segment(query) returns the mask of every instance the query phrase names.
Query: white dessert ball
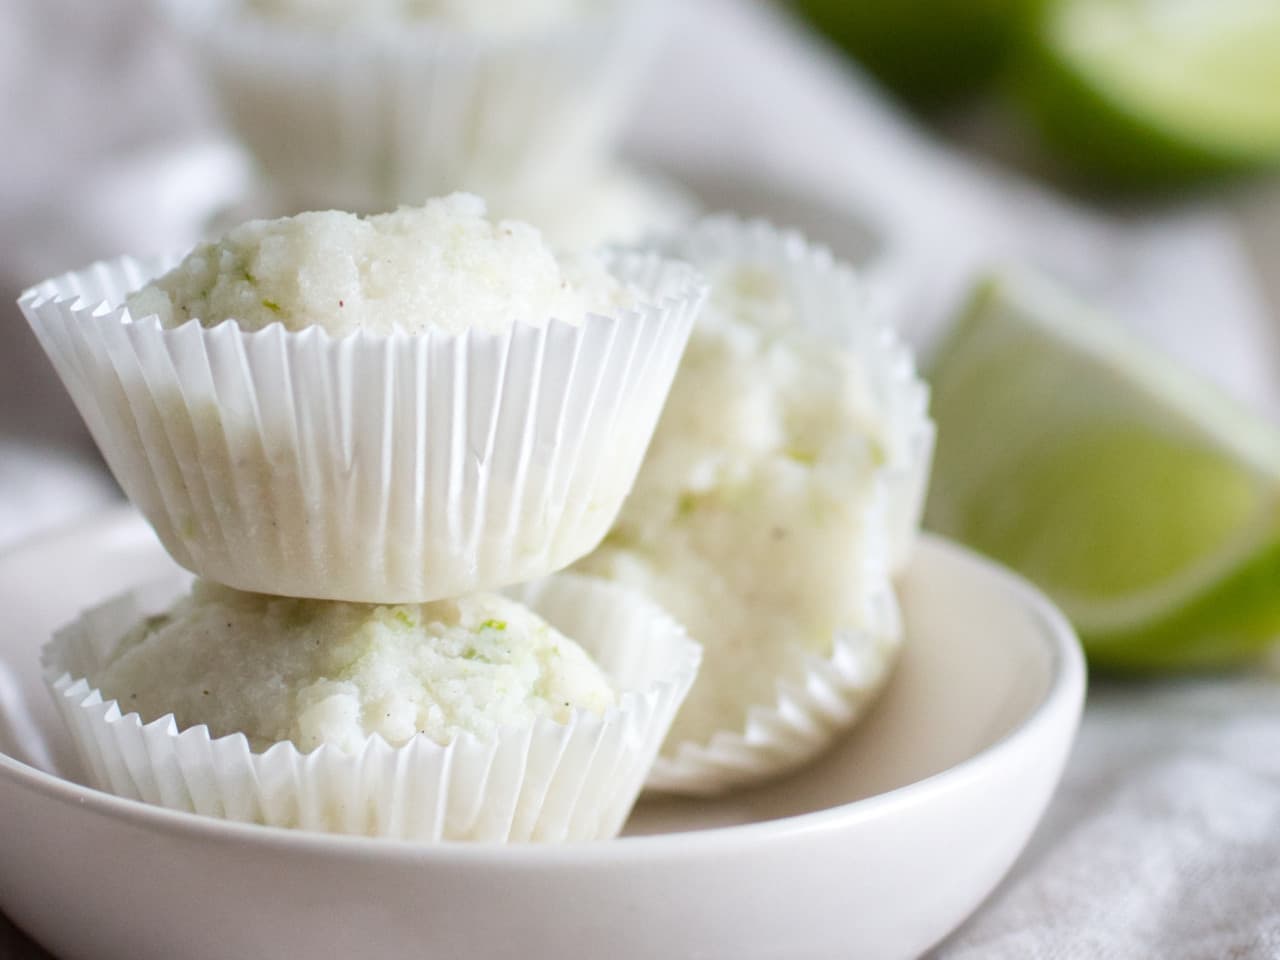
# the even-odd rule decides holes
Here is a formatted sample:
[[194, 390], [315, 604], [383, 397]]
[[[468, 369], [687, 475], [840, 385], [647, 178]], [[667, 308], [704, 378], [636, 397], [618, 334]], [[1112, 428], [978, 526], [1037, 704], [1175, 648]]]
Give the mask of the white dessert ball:
[[363, 218], [339, 211], [312, 212], [274, 220], [245, 222], [218, 241], [199, 246], [172, 270], [128, 297], [128, 307], [135, 320], [154, 314], [163, 326], [175, 327], [194, 319], [209, 327], [231, 319], [250, 332], [277, 322], [294, 331], [317, 325], [338, 336], [359, 330], [417, 334], [433, 331], [456, 334], [472, 328], [501, 334], [517, 322], [541, 326], [553, 318], [579, 325], [589, 313], [610, 314], [635, 302], [632, 292], [611, 275], [602, 261], [587, 253], [558, 257], [536, 228], [520, 221], [489, 221], [483, 199], [460, 193], [428, 201], [426, 205]]
[[[705, 742], [718, 730], [742, 730], [751, 706], [774, 704], [778, 681], [802, 677], [807, 655], [829, 655], [838, 630], [863, 628], [870, 585], [885, 577], [883, 534], [877, 523], [877, 472], [883, 458], [883, 440], [860, 360], [799, 326], [785, 278], [765, 265], [737, 263], [702, 264], [712, 283], [711, 299], [698, 321], [637, 482], [605, 542], [578, 567], [636, 587], [665, 607], [704, 647], [704, 665], [666, 743]], [[889, 645], [874, 656], [890, 657]]]
[[542, 716], [564, 723], [576, 709], [601, 714], [616, 702], [615, 692], [608, 678], [581, 647], [522, 605], [498, 595], [482, 594], [418, 605], [384, 606], [284, 598], [242, 592], [199, 580], [191, 592], [166, 613], [148, 619], [126, 636], [90, 682], [127, 712], [137, 711], [146, 723], [172, 712], [181, 729], [205, 723], [214, 738], [242, 732], [257, 752], [287, 740], [305, 752], [325, 744], [356, 752], [373, 734], [398, 747], [420, 733], [442, 744], [465, 732], [485, 739], [506, 726], [527, 726]]

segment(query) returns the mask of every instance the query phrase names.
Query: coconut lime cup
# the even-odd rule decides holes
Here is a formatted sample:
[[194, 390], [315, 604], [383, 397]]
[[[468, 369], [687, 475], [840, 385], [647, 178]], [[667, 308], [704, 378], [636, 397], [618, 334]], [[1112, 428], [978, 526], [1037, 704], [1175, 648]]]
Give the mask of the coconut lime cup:
[[875, 458], [883, 468], [887, 502], [890, 566], [895, 575], [904, 569], [920, 527], [934, 448], [935, 428], [929, 413], [929, 388], [918, 372], [915, 356], [884, 308], [884, 281], [841, 261], [827, 248], [810, 241], [797, 230], [779, 228], [761, 219], [746, 220], [730, 214], [715, 214], [687, 229], [652, 238], [645, 246], [695, 266], [729, 297], [760, 316], [755, 325], [776, 332], [790, 329], [849, 358], [856, 371], [854, 406], [862, 419], [862, 430], [875, 445]]
[[[250, 224], [190, 256], [168, 276], [178, 258], [147, 262], [124, 258], [50, 280], [24, 293], [21, 306], [117, 478], [178, 564], [207, 579], [253, 592], [362, 602], [421, 602], [528, 581], [561, 569], [593, 548], [608, 530], [644, 454], [706, 287], [691, 266], [650, 254], [618, 254], [608, 261], [560, 262], [527, 225], [486, 221], [480, 201], [460, 195], [367, 221], [334, 213]], [[211, 326], [202, 311], [219, 310]]]
[[694, 329], [658, 428], [630, 496], [605, 541], [576, 568], [627, 584], [664, 606], [704, 647], [704, 666], [650, 775], [650, 787], [675, 793], [717, 793], [779, 775], [810, 760], [861, 717], [890, 674], [903, 634], [892, 578], [909, 555], [918, 523], [932, 440], [925, 387], [915, 374], [910, 354], [879, 315], [860, 276], [798, 234], [730, 217], [716, 217], [656, 243], [658, 249], [687, 259], [706, 275], [712, 290]]
[[670, 723], [698, 668], [700, 649], [670, 617], [642, 597], [614, 585], [562, 573], [513, 591], [511, 597], [481, 594], [423, 605], [376, 606], [245, 594], [176, 574], [109, 600], [62, 629], [44, 649], [45, 679], [76, 744], [89, 784], [127, 798], [209, 816], [281, 827], [419, 841], [551, 842], [608, 839], [620, 831]]
[[572, 183], [614, 150], [620, 124], [662, 27], [662, 5], [638, 0], [523, 0], [515, 3], [301, 3], [288, 0], [166, 0], [161, 5], [207, 73], [223, 112], [266, 176], [279, 209], [293, 210], [332, 206], [375, 213], [456, 189], [479, 189], [485, 183], [517, 183], [529, 190], [551, 190]]

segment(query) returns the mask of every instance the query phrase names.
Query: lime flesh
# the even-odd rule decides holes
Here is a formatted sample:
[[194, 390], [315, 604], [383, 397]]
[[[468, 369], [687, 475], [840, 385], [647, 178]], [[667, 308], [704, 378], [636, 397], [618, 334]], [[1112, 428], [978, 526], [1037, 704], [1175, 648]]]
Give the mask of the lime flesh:
[[1025, 49], [1020, 73], [1023, 98], [1056, 153], [1089, 175], [1123, 185], [1161, 186], [1280, 163], [1280, 4], [1272, 0], [1049, 0]]
[[1270, 426], [1035, 278], [1007, 275], [984, 283], [934, 360], [930, 377], [938, 437], [927, 524], [1015, 568], [1047, 590], [1072, 618], [1095, 665], [1125, 669], [1210, 667], [1230, 664], [1255, 655], [1280, 634], [1280, 437]]

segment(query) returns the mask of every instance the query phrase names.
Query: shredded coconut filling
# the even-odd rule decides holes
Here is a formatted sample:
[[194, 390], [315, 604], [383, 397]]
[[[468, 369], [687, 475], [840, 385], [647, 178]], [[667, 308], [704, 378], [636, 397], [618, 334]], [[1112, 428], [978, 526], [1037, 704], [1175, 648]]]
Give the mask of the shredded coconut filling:
[[875, 556], [885, 550], [869, 520], [883, 445], [859, 359], [812, 335], [797, 324], [785, 279], [763, 265], [723, 263], [700, 265], [712, 280], [712, 296], [695, 329], [639, 478], [604, 544], [578, 565], [584, 572], [605, 576], [638, 588], [664, 606], [705, 647], [703, 667], [666, 743], [706, 742], [716, 730], [742, 730], [750, 706], [773, 704], [777, 681], [801, 675], [806, 654], [829, 655], [837, 630], [862, 627], [870, 577], [876, 576]]
[[610, 314], [635, 303], [634, 293], [612, 276], [599, 258], [586, 253], [558, 257], [536, 228], [515, 220], [489, 221], [483, 199], [457, 192], [416, 207], [364, 218], [338, 211], [313, 212], [270, 221], [251, 221], [232, 230], [221, 240], [199, 246], [174, 269], [128, 297], [128, 308], [135, 320], [154, 314], [165, 327], [175, 327], [194, 319], [209, 327], [230, 319], [249, 331], [277, 322], [294, 331], [318, 324], [338, 336], [362, 329], [378, 333], [439, 331], [456, 335], [472, 328], [500, 334], [519, 322], [542, 327], [553, 318], [579, 325], [589, 313]]
[[214, 737], [244, 732], [255, 751], [287, 739], [306, 752], [326, 743], [354, 752], [373, 734], [399, 746], [419, 733], [445, 744], [463, 731], [485, 738], [507, 725], [528, 725], [542, 716], [564, 723], [576, 708], [600, 714], [616, 702], [611, 683], [583, 649], [522, 605], [497, 595], [477, 594], [455, 600], [388, 606], [269, 597], [198, 580], [192, 592], [166, 613], [146, 620], [125, 637], [101, 672], [88, 679], [126, 712], [137, 711], [146, 723], [172, 712], [181, 729], [205, 723]]

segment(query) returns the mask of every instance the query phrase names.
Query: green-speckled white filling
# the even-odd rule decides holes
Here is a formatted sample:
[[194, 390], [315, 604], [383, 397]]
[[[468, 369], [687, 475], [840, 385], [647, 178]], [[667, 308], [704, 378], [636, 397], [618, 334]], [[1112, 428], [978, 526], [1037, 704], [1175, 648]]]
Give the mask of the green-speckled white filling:
[[581, 569], [635, 586], [669, 610], [705, 648], [703, 666], [666, 742], [706, 742], [716, 730], [742, 730], [750, 706], [773, 704], [777, 681], [802, 675], [805, 655], [829, 655], [838, 629], [864, 627], [868, 577], [879, 575], [876, 554], [886, 548], [868, 524], [883, 441], [859, 359], [799, 327], [784, 279], [765, 266], [741, 263], [701, 264], [713, 283], [710, 301], [698, 321], [638, 480], [604, 544], [579, 564]]
[[616, 702], [611, 682], [583, 649], [522, 605], [498, 595], [482, 594], [425, 604], [384, 606], [282, 598], [242, 592], [199, 580], [191, 593], [165, 614], [148, 619], [128, 635], [91, 682], [126, 712], [137, 711], [146, 723], [172, 712], [181, 729], [205, 723], [215, 738], [243, 731], [256, 751], [286, 739], [305, 752], [327, 743], [354, 752], [373, 734], [396, 746], [421, 733], [443, 744], [465, 731], [485, 738], [506, 725], [527, 726], [542, 716], [564, 723], [575, 709], [601, 713]]
[[374, 333], [482, 330], [502, 334], [518, 321], [539, 326], [554, 318], [577, 325], [590, 313], [611, 314], [634, 303], [634, 294], [612, 276], [601, 261], [588, 254], [558, 257], [536, 228], [516, 220], [489, 221], [484, 200], [469, 194], [456, 193], [424, 204], [366, 218], [338, 211], [312, 212], [275, 220], [245, 222], [217, 242], [200, 245], [174, 269], [128, 297], [129, 312], [136, 320], [154, 314], [168, 328], [196, 319], [210, 327], [229, 319], [250, 331], [278, 322], [293, 331], [317, 324], [337, 336], [363, 329]]

